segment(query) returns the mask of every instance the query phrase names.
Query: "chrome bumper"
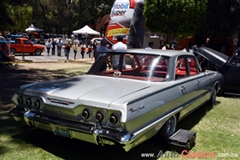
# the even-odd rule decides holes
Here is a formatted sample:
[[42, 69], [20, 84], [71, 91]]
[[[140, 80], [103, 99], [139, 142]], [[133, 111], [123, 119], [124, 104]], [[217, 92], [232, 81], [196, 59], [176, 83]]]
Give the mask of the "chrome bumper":
[[[92, 125], [82, 123], [65, 119], [64, 119], [53, 117], [48, 116], [30, 111], [25, 111], [18, 108], [15, 108], [10, 111], [10, 113], [14, 118], [17, 121], [23, 121], [29, 126], [38, 128], [50, 131], [52, 131], [54, 134], [64, 136], [69, 138], [73, 138], [92, 143], [104, 145], [104, 144], [111, 145], [115, 145], [117, 141], [120, 145], [126, 150], [124, 151], [129, 151], [132, 147], [133, 140], [137, 137], [133, 136], [132, 136], [128, 133], [122, 133], [117, 131], [104, 128], [102, 128], [100, 124]], [[57, 127], [58, 131], [55, 131]], [[64, 133], [67, 130], [68, 133]], [[61, 128], [60, 130], [59, 132], [59, 128]], [[62, 130], [66, 129], [65, 131]], [[60, 133], [62, 132], [65, 134]]]

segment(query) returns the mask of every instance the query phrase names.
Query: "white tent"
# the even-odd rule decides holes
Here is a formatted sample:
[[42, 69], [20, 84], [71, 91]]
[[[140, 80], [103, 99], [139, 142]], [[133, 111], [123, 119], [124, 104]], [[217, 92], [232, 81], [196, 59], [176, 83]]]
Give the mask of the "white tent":
[[26, 29], [25, 30], [25, 31], [30, 32], [38, 31], [42, 31], [44, 30], [36, 27], [32, 24]]
[[78, 30], [73, 31], [74, 34], [78, 34], [93, 35], [100, 35], [100, 33], [92, 29], [87, 25], [82, 28]]

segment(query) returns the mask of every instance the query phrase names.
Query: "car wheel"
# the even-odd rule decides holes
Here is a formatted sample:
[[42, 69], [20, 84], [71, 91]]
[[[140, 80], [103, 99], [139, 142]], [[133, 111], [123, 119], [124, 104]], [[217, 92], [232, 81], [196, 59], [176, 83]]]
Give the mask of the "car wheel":
[[224, 96], [224, 91], [225, 93], [224, 87], [221, 87], [217, 94], [217, 96]]
[[42, 51], [40, 49], [36, 49], [35, 54], [36, 55], [41, 55]]
[[168, 138], [174, 134], [176, 130], [177, 122], [176, 116], [175, 115], [173, 116], [168, 119], [160, 130], [159, 132], [160, 140], [163, 142], [167, 142]]
[[15, 49], [10, 49], [10, 53], [11, 55], [15, 55], [16, 52]]
[[210, 99], [208, 103], [210, 106], [214, 106], [216, 104], [216, 100], [217, 94], [216, 89], [214, 89]]

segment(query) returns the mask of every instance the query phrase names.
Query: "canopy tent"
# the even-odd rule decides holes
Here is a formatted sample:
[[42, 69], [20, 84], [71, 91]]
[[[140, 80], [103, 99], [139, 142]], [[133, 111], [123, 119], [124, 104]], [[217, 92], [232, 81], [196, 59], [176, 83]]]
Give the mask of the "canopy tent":
[[42, 31], [44, 30], [36, 27], [32, 24], [26, 29], [25, 30], [25, 31], [30, 32], [35, 32], [33, 31], [39, 32], [37, 31]]
[[87, 25], [82, 28], [78, 30], [73, 31], [74, 34], [78, 34], [93, 35], [100, 35], [100, 33], [92, 29]]

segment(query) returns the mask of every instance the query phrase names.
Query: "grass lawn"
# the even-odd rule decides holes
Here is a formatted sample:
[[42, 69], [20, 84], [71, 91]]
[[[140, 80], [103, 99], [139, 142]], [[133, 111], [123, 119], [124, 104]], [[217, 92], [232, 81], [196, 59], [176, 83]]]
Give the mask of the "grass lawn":
[[[239, 114], [240, 108], [240, 99], [232, 98], [218, 97], [218, 104], [212, 108], [208, 111], [203, 109], [208, 107], [206, 105], [201, 108], [197, 110], [191, 115], [190, 115], [179, 123], [179, 127], [189, 129], [197, 133], [196, 145], [192, 149], [188, 155], [181, 155], [176, 159], [189, 159], [189, 156], [195, 156], [195, 160], [200, 154], [201, 159], [232, 159], [230, 160], [236, 159], [240, 159], [240, 118]], [[172, 152], [168, 151], [164, 154], [171, 155]], [[208, 157], [209, 158], [204, 158], [204, 152]], [[212, 155], [215, 158], [211, 158]], [[165, 159], [171, 159], [170, 157]], [[183, 158], [186, 156], [188, 158]]]
[[[227, 159], [234, 160], [240, 159], [240, 109], [240, 98], [219, 97], [217, 98], [218, 104], [211, 109], [206, 104], [178, 123], [178, 128], [180, 128], [194, 131], [197, 135], [196, 144], [189, 153], [185, 158], [181, 155], [171, 151], [167, 151], [166, 147], [156, 142], [154, 138], [147, 141], [126, 153], [121, 148], [109, 146], [102, 147], [97, 145], [73, 139], [63, 138], [65, 137], [54, 136], [52, 132], [29, 128], [19, 124], [9, 115], [8, 111], [0, 110], [0, 160], [60, 160], [64, 159], [71, 160], [128, 160], [157, 159], [158, 152], [162, 154], [158, 159], [200, 159], [197, 157], [201, 156], [201, 159]], [[77, 68], [72, 68], [72, 73], [70, 69], [55, 70], [61, 73], [65, 73], [71, 76], [76, 75]], [[154, 154], [154, 158], [147, 157], [146, 155], [151, 156]], [[204, 153], [207, 157], [203, 157]], [[89, 69], [85, 67], [86, 70]], [[214, 156], [214, 158], [209, 157]]]

